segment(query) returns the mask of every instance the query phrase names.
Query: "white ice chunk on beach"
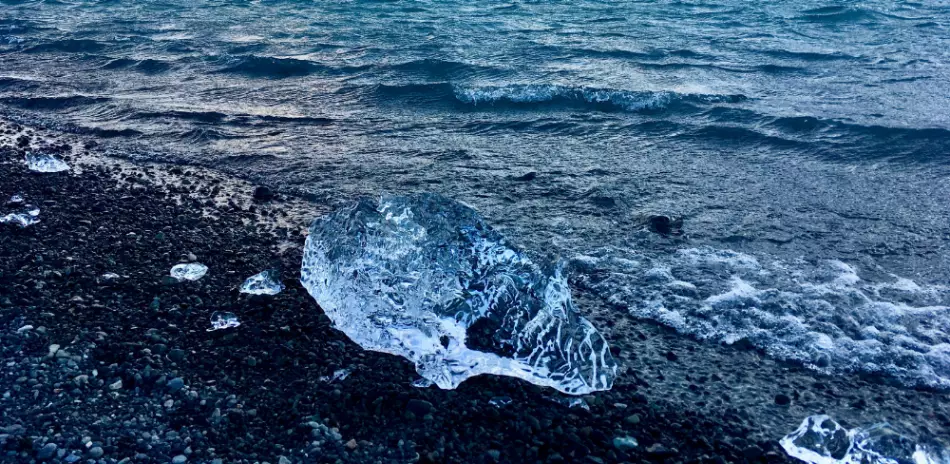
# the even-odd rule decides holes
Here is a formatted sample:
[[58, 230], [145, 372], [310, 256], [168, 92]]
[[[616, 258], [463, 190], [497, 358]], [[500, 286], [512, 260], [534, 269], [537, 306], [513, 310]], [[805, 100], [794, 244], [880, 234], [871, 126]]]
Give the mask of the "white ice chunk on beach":
[[246, 279], [240, 289], [240, 292], [255, 295], [275, 295], [279, 293], [285, 288], [284, 284], [280, 281], [278, 270], [267, 270]]
[[60, 172], [69, 170], [69, 165], [65, 162], [51, 155], [45, 154], [26, 153], [26, 161], [28, 169], [35, 172], [50, 173]]
[[170, 275], [179, 280], [184, 280], [195, 281], [203, 277], [208, 272], [208, 267], [199, 263], [185, 263], [176, 265], [171, 268]]
[[472, 208], [432, 193], [407, 196], [384, 196], [377, 200], [363, 199], [313, 222], [306, 243], [301, 274], [302, 284], [341, 331], [364, 348], [402, 356], [414, 362], [418, 374], [445, 389], [451, 389], [472, 376], [486, 374], [510, 376], [577, 395], [611, 388], [618, 369], [607, 343], [590, 322], [577, 314], [567, 282], [559, 266], [537, 264], [484, 222]]
[[207, 331], [211, 331], [239, 327], [241, 324], [236, 315], [230, 312], [214, 312], [210, 318], [211, 326]]
[[866, 428], [845, 429], [827, 415], [815, 415], [805, 419], [798, 429], [781, 439], [780, 444], [789, 456], [811, 464], [938, 464], [950, 462], [950, 454], [947, 450], [935, 445], [921, 445], [907, 437], [896, 432], [886, 424], [879, 424]]
[[0, 217], [0, 224], [5, 223], [10, 223], [18, 225], [21, 227], [26, 227], [40, 222], [39, 216], [40, 212], [39, 208], [31, 206], [27, 206], [20, 212], [7, 214]]
[[11, 196], [7, 203], [9, 205], [18, 205], [24, 203], [24, 198], [20, 195], [16, 194]]

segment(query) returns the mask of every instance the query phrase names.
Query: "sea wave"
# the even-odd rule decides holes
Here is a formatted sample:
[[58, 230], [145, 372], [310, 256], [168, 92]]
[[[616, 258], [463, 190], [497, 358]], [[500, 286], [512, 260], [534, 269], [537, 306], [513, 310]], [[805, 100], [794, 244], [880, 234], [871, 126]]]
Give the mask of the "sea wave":
[[886, 375], [902, 384], [943, 389], [950, 388], [950, 287], [924, 284], [894, 275], [868, 279], [856, 266], [836, 260], [822, 260], [787, 262], [729, 250], [700, 247], [681, 249], [667, 256], [654, 256], [605, 253], [598, 256], [578, 256], [572, 261], [578, 273], [576, 282], [638, 318], [653, 320], [695, 337], [729, 344], [748, 343], [774, 357], [828, 372], [853, 372]]
[[582, 104], [590, 105], [605, 110], [641, 111], [662, 110], [678, 104], [699, 105], [730, 103], [738, 103], [747, 99], [742, 95], [722, 95], [682, 93], [670, 91], [639, 91], [565, 86], [552, 84], [513, 84], [496, 86], [466, 86], [458, 85], [453, 88], [455, 98], [464, 103], [475, 105], [511, 105], [549, 103]]

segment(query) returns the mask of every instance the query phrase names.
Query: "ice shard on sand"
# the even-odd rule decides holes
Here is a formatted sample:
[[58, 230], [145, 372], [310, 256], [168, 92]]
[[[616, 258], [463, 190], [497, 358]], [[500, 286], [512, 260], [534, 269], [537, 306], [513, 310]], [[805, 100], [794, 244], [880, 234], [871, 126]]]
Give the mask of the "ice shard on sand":
[[484, 374], [511, 376], [571, 394], [582, 394], [611, 388], [618, 369], [606, 342], [589, 321], [577, 315], [566, 279], [558, 266], [537, 264], [495, 231], [470, 207], [432, 193], [407, 196], [383, 196], [379, 200], [363, 199], [314, 221], [307, 239], [301, 272], [301, 282], [339, 329], [364, 348], [403, 356], [414, 363], [419, 374], [442, 388], [453, 389], [469, 377]]

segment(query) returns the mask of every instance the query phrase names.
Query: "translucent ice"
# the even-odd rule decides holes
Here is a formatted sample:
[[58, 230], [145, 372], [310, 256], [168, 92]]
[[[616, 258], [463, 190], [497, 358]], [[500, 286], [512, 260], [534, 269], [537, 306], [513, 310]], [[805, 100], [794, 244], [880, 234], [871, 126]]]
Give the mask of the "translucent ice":
[[865, 428], [845, 429], [827, 415], [815, 415], [805, 419], [798, 429], [780, 440], [781, 445], [789, 455], [807, 463], [820, 464], [934, 464], [950, 462], [950, 455], [946, 450], [934, 445], [922, 445], [894, 431], [886, 424], [880, 424]]
[[320, 380], [327, 383], [332, 383], [337, 381], [341, 381], [345, 379], [353, 372], [349, 369], [338, 369], [330, 376], [321, 376]]
[[235, 314], [228, 312], [214, 312], [210, 319], [211, 325], [212, 327], [206, 331], [213, 331], [217, 330], [237, 327], [242, 325]]
[[499, 408], [504, 407], [509, 405], [514, 401], [510, 397], [504, 396], [500, 396], [498, 397], [494, 397], [489, 400], [489, 403], [494, 406]]
[[41, 220], [38, 217], [40, 212], [39, 208], [31, 206], [27, 206], [20, 212], [7, 214], [0, 217], [0, 224], [5, 223], [10, 223], [18, 225], [21, 227], [26, 227], [37, 223]]
[[278, 271], [274, 270], [267, 270], [250, 277], [242, 285], [240, 291], [244, 293], [256, 295], [275, 295], [280, 292], [285, 288], [284, 284], [280, 281]]
[[453, 389], [469, 377], [484, 374], [512, 376], [573, 395], [611, 388], [617, 368], [605, 340], [587, 320], [577, 315], [566, 280], [559, 267], [538, 265], [487, 225], [472, 208], [432, 193], [408, 196], [384, 196], [378, 201], [365, 199], [314, 221], [306, 242], [301, 282], [339, 329], [364, 348], [403, 356], [414, 362], [418, 373], [442, 388]]
[[27, 153], [26, 158], [27, 168], [35, 172], [49, 173], [60, 172], [69, 170], [68, 164], [59, 159], [47, 154], [41, 154]]
[[16, 195], [11, 196], [7, 203], [9, 205], [18, 205], [23, 203], [24, 201], [23, 197], [20, 195], [14, 194]]
[[203, 277], [208, 272], [208, 267], [199, 263], [188, 263], [184, 264], [180, 264], [173, 266], [170, 272], [171, 276], [179, 280], [185, 280], [194, 281]]

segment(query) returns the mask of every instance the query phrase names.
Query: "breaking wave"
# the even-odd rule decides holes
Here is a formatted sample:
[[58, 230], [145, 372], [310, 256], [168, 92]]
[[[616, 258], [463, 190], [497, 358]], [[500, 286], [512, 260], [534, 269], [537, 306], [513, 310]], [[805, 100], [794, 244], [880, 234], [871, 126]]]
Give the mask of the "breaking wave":
[[601, 256], [579, 256], [572, 261], [579, 272], [578, 283], [636, 317], [653, 320], [695, 337], [730, 344], [746, 342], [776, 358], [797, 362], [822, 371], [885, 374], [905, 385], [950, 389], [950, 287], [919, 284], [903, 277], [888, 275], [881, 278], [866, 278], [852, 265], [835, 260], [783, 262], [762, 260], [752, 255], [732, 251], [703, 247], [682, 249], [668, 256], [656, 258], [639, 255], [622, 258], [609, 254]]
[[669, 91], [638, 91], [577, 87], [549, 84], [514, 84], [498, 86], [454, 86], [454, 97], [462, 102], [474, 105], [525, 104], [554, 103], [592, 105], [604, 110], [641, 111], [663, 110], [678, 104], [698, 105], [737, 103], [747, 98], [741, 95], [686, 94]]

